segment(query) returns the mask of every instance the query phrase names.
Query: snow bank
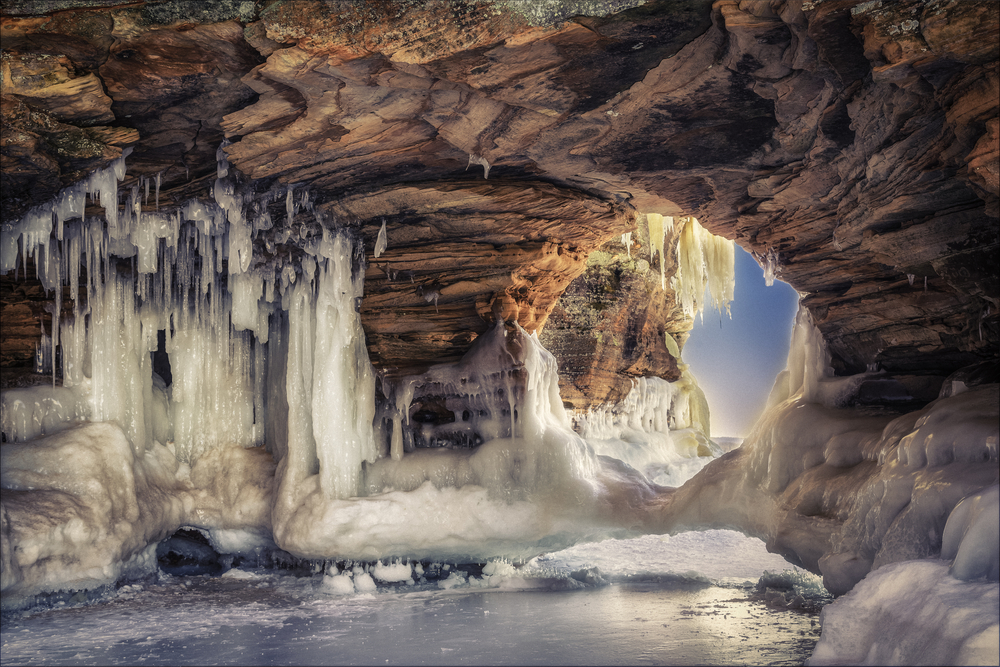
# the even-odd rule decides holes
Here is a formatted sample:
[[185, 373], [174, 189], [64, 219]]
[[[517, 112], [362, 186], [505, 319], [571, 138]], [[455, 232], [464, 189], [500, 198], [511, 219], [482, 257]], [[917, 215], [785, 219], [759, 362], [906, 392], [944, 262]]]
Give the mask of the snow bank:
[[950, 576], [948, 563], [937, 559], [893, 563], [868, 574], [851, 592], [824, 608], [821, 615], [822, 635], [807, 665], [996, 665], [1000, 643], [1000, 586], [996, 583], [960, 581]]

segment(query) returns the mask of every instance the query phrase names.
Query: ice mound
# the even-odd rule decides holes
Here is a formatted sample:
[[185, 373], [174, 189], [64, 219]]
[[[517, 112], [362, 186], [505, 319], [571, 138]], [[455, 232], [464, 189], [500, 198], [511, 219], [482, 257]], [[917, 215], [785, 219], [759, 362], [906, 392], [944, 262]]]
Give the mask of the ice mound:
[[1000, 486], [994, 485], [985, 490], [965, 498], [954, 508], [946, 523], [942, 539], [941, 558], [954, 561], [950, 571], [958, 579], [969, 580], [984, 578], [993, 581], [1000, 579], [1000, 498]]
[[797, 568], [795, 569], [785, 569], [779, 572], [765, 571], [756, 584], [754, 593], [750, 599], [762, 601], [770, 607], [776, 609], [819, 610], [832, 599], [830, 594], [817, 576]]
[[685, 365], [681, 364], [682, 378], [673, 384], [656, 377], [636, 379], [628, 395], [616, 405], [604, 406], [574, 415], [575, 428], [600, 455], [615, 458], [641, 471], [651, 480], [663, 486], [680, 486], [712, 459], [722, 453], [721, 448], [709, 439], [709, 414], [707, 402], [695, 379]]
[[[676, 493], [664, 518], [666, 531], [712, 527], [730, 527], [764, 539], [769, 549], [813, 572], [822, 574], [827, 588], [836, 595], [846, 593], [869, 572], [890, 563], [941, 555], [946, 520], [959, 501], [997, 483], [997, 444], [1000, 439], [1000, 386], [986, 383], [931, 402], [923, 409], [897, 416], [839, 407], [857, 386], [856, 378], [833, 378], [824, 342], [808, 317], [799, 312], [787, 369], [777, 380], [766, 410], [740, 448], [711, 462]], [[956, 571], [982, 572], [991, 554], [974, 545], [996, 544], [994, 524], [991, 532], [986, 497], [980, 501], [969, 501], [969, 510], [956, 509], [955, 528], [949, 533], [949, 554], [956, 554]], [[972, 528], [974, 516], [982, 513], [981, 527]], [[961, 560], [961, 539], [970, 540]]]
[[121, 429], [110, 423], [89, 423], [25, 443], [5, 443], [0, 450], [2, 461], [0, 484], [3, 488], [2, 541], [2, 583], [4, 608], [20, 606], [32, 596], [53, 591], [90, 589], [156, 569], [155, 544], [175, 530], [184, 514], [184, 501], [170, 492], [175, 484], [176, 460], [169, 450], [156, 444], [138, 458]]
[[807, 665], [996, 665], [1000, 638], [1000, 587], [995, 583], [960, 581], [949, 575], [947, 562], [931, 559], [889, 564], [867, 575], [851, 592], [824, 608], [821, 614], [822, 635]]

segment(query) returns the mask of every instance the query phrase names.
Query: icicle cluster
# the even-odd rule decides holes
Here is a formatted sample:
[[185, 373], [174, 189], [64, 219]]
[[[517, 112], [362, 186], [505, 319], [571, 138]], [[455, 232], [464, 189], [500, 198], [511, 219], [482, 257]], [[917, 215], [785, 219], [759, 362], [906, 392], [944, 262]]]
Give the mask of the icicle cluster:
[[682, 378], [672, 383], [657, 377], [635, 379], [628, 395], [620, 402], [612, 406], [604, 406], [576, 416], [576, 428], [586, 439], [601, 439], [624, 438], [624, 434], [630, 431], [668, 435], [672, 431], [693, 428], [710, 437], [710, 421], [707, 401], [697, 382], [685, 364], [681, 364]]
[[754, 255], [763, 271], [766, 286], [773, 286], [774, 281], [780, 271], [779, 259], [777, 251], [769, 246], [763, 256]]
[[[18, 224], [5, 228], [0, 253], [0, 271], [11, 272], [33, 257], [43, 288], [58, 295], [68, 284], [73, 313], [60, 313], [61, 298], [54, 299], [51, 337], [43, 337], [43, 353], [53, 360], [61, 349], [63, 387], [40, 397], [22, 389], [4, 392], [3, 431], [14, 442], [53, 432], [81, 418], [119, 423], [138, 454], [154, 441], [171, 443], [179, 460], [191, 463], [210, 449], [234, 443], [247, 447], [267, 442], [279, 457], [288, 452], [294, 473], [320, 473], [323, 492], [341, 498], [359, 493], [361, 460], [375, 457], [372, 429], [374, 380], [355, 306], [363, 290], [363, 272], [353, 277], [354, 255], [351, 240], [324, 230], [321, 237], [306, 242], [299, 268], [287, 263], [280, 269], [254, 258], [254, 240], [270, 244], [260, 233], [273, 227], [267, 208], [238, 190], [222, 144], [217, 154], [217, 175], [208, 204], [194, 199], [171, 213], [143, 211], [151, 180], [142, 179], [128, 192], [119, 192], [128, 154], [74, 187], [65, 189], [51, 204], [33, 209]], [[173, 382], [169, 386], [153, 372], [150, 353], [158, 350], [158, 332], [163, 332]], [[312, 209], [308, 191], [284, 193], [289, 221], [302, 209]], [[103, 204], [105, 216], [84, 218], [87, 196]], [[155, 201], [158, 209], [160, 178], [157, 174]]]
[[735, 247], [732, 241], [716, 236], [705, 230], [695, 218], [689, 217], [684, 219], [677, 246], [678, 265], [676, 274], [672, 281], [673, 287], [685, 315], [692, 318], [697, 314], [704, 315], [706, 289], [708, 296], [708, 301], [716, 311], [729, 313], [735, 286]]
[[665, 235], [673, 233], [674, 219], [671, 215], [665, 217], [659, 214], [654, 213], [650, 213], [646, 216], [650, 241], [651, 265], [658, 253], [660, 257], [661, 289], [666, 290], [666, 276], [665, 271], [666, 259], [664, 253], [664, 241]]
[[[716, 236], [705, 230], [694, 217], [681, 218], [681, 228], [677, 238], [677, 271], [670, 282], [685, 315], [691, 317], [704, 313], [706, 288], [708, 292], [708, 301], [716, 311], [729, 313], [730, 304], [734, 298], [735, 278], [735, 246], [732, 241]], [[651, 263], [659, 253], [660, 260], [661, 288], [666, 290], [666, 259], [664, 253], [664, 238], [674, 233], [675, 222], [673, 217], [650, 213], [646, 217], [650, 241]]]

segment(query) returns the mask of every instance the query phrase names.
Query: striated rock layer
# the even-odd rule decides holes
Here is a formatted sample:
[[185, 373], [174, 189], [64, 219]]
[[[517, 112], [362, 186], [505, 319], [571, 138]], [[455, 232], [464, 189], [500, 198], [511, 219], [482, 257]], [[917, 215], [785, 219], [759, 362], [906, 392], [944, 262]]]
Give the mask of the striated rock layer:
[[[843, 373], [875, 364], [898, 373], [941, 377], [961, 366], [996, 355], [998, 328], [997, 10], [993, 3], [705, 2], [659, 1], [603, 17], [526, 16], [502, 3], [453, 1], [419, 4], [291, 2], [226, 4], [195, 8], [179, 4], [11, 3], [3, 9], [3, 217], [9, 222], [131, 146], [130, 177], [156, 179], [158, 193], [143, 205], [168, 207], [206, 193], [223, 137], [230, 161], [257, 190], [288, 183], [310, 191], [319, 208], [361, 228], [372, 244], [385, 217], [396, 258], [370, 264], [371, 289], [363, 307], [372, 359], [381, 368], [401, 368], [457, 357], [488, 324], [475, 318], [502, 294], [528, 330], [540, 329], [566, 283], [580, 274], [587, 253], [632, 227], [630, 211], [696, 215], [706, 227], [775, 262], [780, 276], [802, 292]], [[419, 293], [383, 288], [376, 276], [411, 268], [421, 262]], [[671, 360], [661, 352], [618, 378], [608, 397], [622, 394], [629, 373], [672, 375]], [[619, 339], [636, 330], [670, 328], [669, 302], [649, 325], [618, 317]], [[520, 196], [484, 194], [485, 180], [524, 190]], [[444, 189], [452, 195], [424, 205], [424, 195]], [[440, 291], [437, 306], [419, 297]]]

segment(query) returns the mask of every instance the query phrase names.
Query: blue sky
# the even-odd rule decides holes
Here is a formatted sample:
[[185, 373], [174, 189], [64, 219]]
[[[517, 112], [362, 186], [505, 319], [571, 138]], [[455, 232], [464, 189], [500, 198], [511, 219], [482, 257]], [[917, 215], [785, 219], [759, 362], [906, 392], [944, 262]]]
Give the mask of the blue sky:
[[731, 306], [732, 319], [709, 308], [704, 314], [704, 322], [697, 319], [682, 353], [683, 360], [689, 365], [710, 403], [712, 436], [744, 436], [762, 411], [776, 374], [785, 368], [790, 337], [798, 299], [794, 289], [776, 279], [772, 287], [765, 286], [762, 270], [750, 254], [737, 245], [735, 298]]

